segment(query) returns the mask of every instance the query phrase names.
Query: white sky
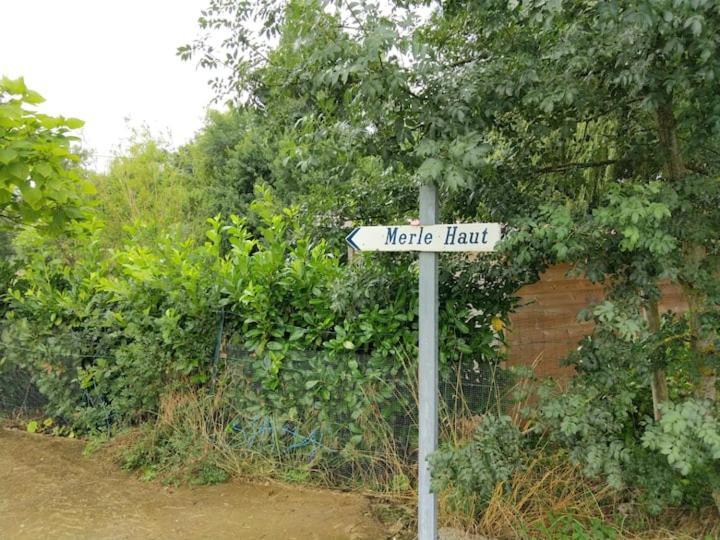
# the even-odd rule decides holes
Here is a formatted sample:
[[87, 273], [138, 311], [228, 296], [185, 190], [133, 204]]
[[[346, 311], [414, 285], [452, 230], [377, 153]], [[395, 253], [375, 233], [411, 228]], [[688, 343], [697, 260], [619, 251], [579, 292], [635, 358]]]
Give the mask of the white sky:
[[198, 34], [197, 18], [210, 0], [0, 0], [2, 27], [0, 34], [0, 74], [15, 78], [23, 75], [28, 86], [47, 98], [39, 110], [50, 114], [77, 117], [86, 122], [81, 134], [86, 148], [96, 152], [96, 168], [103, 169], [120, 144], [126, 144], [132, 127], [148, 126], [153, 134], [163, 136], [176, 146], [187, 142], [202, 125], [212, 93], [206, 82], [210, 74], [196, 68], [194, 62], [183, 62], [175, 54], [176, 48], [191, 41]]

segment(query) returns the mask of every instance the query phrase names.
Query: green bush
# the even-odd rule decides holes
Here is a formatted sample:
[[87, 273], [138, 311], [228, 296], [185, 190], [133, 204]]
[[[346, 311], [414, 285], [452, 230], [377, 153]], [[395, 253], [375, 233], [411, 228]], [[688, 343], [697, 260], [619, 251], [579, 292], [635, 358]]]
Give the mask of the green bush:
[[449, 508], [471, 514], [480, 514], [487, 505], [498, 484], [503, 482], [505, 489], [509, 488], [509, 482], [514, 472], [522, 463], [524, 456], [524, 440], [510, 417], [489, 414], [484, 416], [474, 432], [472, 438], [468, 443], [458, 446], [447, 445], [436, 452], [430, 458], [432, 473], [432, 489], [436, 492], [447, 491]]
[[[648, 337], [646, 341], [628, 342], [601, 328], [583, 341], [582, 346], [568, 358], [578, 371], [569, 388], [560, 394], [545, 396], [540, 411], [540, 419], [550, 438], [567, 449], [572, 460], [581, 466], [588, 477], [605, 479], [612, 487], [638, 499], [651, 513], [658, 513], [665, 507], [685, 504], [697, 508], [712, 502], [712, 493], [717, 490], [720, 451], [717, 410], [713, 404], [688, 397], [688, 374], [683, 357], [689, 353], [687, 345], [673, 345], [660, 350], [657, 343], [669, 343], [667, 333], [682, 331], [684, 324], [668, 320], [661, 335]], [[673, 401], [662, 405], [663, 415], [659, 421], [654, 421], [649, 381], [652, 369], [659, 364], [672, 366], [669, 376]]]
[[[150, 245], [129, 243], [121, 249], [104, 249], [100, 225], [89, 222], [76, 226], [72, 235], [52, 240], [30, 229], [20, 234], [14, 245], [23, 269], [14, 280], [8, 297], [10, 310], [2, 325], [2, 344], [6, 361], [29, 368], [39, 389], [49, 399], [48, 412], [80, 430], [89, 431], [142, 422], [156, 416], [163, 393], [213, 387], [219, 371], [229, 369], [234, 375], [233, 406], [249, 418], [268, 416], [315, 427], [342, 445], [367, 447], [368, 422], [377, 415], [398, 428], [398, 435], [409, 436], [415, 404], [412, 377], [417, 339], [417, 268], [411, 257], [366, 256], [344, 265], [338, 253], [303, 227], [298, 208], [279, 208], [268, 190], [261, 189], [251, 206], [252, 220], [233, 216], [229, 223], [211, 218], [206, 242], [200, 245], [165, 234]], [[462, 380], [476, 385], [484, 366], [495, 365], [501, 356], [490, 320], [505, 313], [512, 297], [501, 273], [476, 288], [470, 286], [484, 261], [462, 263], [458, 259], [449, 261], [442, 275], [444, 302], [441, 310], [442, 374], [446, 381]], [[479, 412], [485, 405], [479, 401], [472, 406]]]
[[[658, 422], [648, 424], [642, 436], [642, 444], [644, 448], [665, 458], [663, 464], [672, 470], [674, 476], [679, 476], [684, 498], [694, 506], [701, 506], [711, 501], [711, 497], [720, 490], [720, 418], [717, 405], [709, 401], [691, 398], [677, 403], [666, 403], [661, 406], [662, 416]], [[664, 488], [658, 487], [658, 491]]]

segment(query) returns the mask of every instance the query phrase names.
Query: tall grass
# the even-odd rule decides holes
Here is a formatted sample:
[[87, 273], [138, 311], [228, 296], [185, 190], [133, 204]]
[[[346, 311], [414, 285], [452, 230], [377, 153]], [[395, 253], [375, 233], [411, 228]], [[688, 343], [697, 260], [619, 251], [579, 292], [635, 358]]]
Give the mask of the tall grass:
[[235, 407], [226, 382], [220, 381], [211, 392], [200, 390], [167, 393], [161, 400], [158, 416], [153, 424], [132, 430], [114, 439], [115, 453], [127, 468], [142, 470], [148, 476], [170, 481], [185, 481], [202, 482], [223, 476], [214, 472], [221, 471], [226, 475], [250, 479], [273, 478], [289, 482], [299, 482], [338, 488], [360, 489], [402, 501], [411, 499], [416, 467], [377, 408], [369, 410], [364, 420], [367, 427], [362, 446], [346, 444], [341, 434], [330, 438], [310, 436], [317, 429], [312, 420], [290, 426], [281, 418], [257, 417]]
[[[363, 446], [345, 445], [342, 436], [321, 440], [317, 444], [297, 445], [297, 439], [279, 419], [275, 424], [272, 419], [260, 426], [250, 423], [249, 433], [238, 431], [238, 419], [248, 420], [252, 416], [234, 406], [230, 389], [231, 379], [220, 378], [212, 392], [198, 390], [166, 393], [154, 424], [133, 430], [113, 439], [110, 445], [126, 467], [141, 471], [143, 476], [169, 482], [214, 483], [231, 477], [265, 481], [269, 479], [363, 492], [373, 499], [386, 520], [392, 521], [397, 538], [413, 536], [416, 494], [416, 454], [398, 439], [396, 431], [376, 409], [366, 412]], [[627, 504], [620, 493], [612, 491], [607, 485], [587, 479], [562, 451], [546, 446], [533, 448], [524, 463], [505, 484], [497, 483], [485, 508], [473, 507], [472, 501], [460, 512], [447, 505], [448, 493], [440, 493], [442, 525], [488, 538], [715, 538], [720, 534], [720, 527], [710, 514], [669, 513], [659, 518], [651, 519]], [[441, 432], [443, 439], [459, 445], [468, 440], [480, 420], [462, 399], [462, 391], [459, 384], [452, 410], [445, 406], [442, 411]], [[512, 410], [518, 425], [523, 425], [522, 402], [508, 408], [506, 396], [498, 394], [491, 407], [493, 413]], [[313, 421], [293, 425], [294, 433], [308, 435], [314, 428]], [[515, 385], [527, 385], [527, 380], [519, 379]], [[408, 418], [414, 419], [414, 411], [408, 411]]]

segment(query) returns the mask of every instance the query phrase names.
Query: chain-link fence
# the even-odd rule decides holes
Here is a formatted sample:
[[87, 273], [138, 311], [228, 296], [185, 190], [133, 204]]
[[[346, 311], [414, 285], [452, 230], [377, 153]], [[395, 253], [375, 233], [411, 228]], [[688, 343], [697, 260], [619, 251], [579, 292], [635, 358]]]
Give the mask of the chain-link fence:
[[[222, 313], [212, 337], [215, 349], [197, 363], [207, 366], [208, 378], [170, 387], [154, 413], [158, 423], [177, 431], [196, 430], [188, 438], [202, 439], [233, 461], [262, 458], [309, 474], [320, 473], [330, 482], [361, 481], [395, 491], [410, 488], [414, 482], [417, 458], [417, 365], [413, 349], [396, 354], [373, 353], [372, 346], [359, 350], [326, 351], [321, 347], [312, 350], [252, 351], [237, 345], [238, 324], [224, 324], [226, 314]], [[67, 372], [77, 371], [74, 384], [80, 409], [91, 410], [99, 429], [111, 429], [116, 419], [111, 401], [96, 388], [93, 378], [83, 380], [83, 372], [99, 363], [113, 363], [117, 350], [86, 343], [81, 339], [62, 340], [63, 346], [24, 348], [9, 341], [0, 343], [0, 358], [13, 358], [17, 362], [0, 365], [0, 414], [6, 417], [40, 417], [47, 402], [34, 383], [30, 371], [16, 364], [25, 357], [34, 370], [42, 370], [43, 358], [52, 359], [46, 365], [62, 365]], [[479, 361], [467, 353], [464, 362], [443, 366], [440, 379], [440, 442], [467, 440], [486, 411], [506, 411], [514, 377], [495, 362]], [[388, 371], [387, 363], [396, 364]]]
[[[263, 378], [269, 368], [267, 357], [261, 371], [253, 367], [262, 364], [256, 353], [232, 345], [232, 336], [224, 335], [218, 348], [216, 374], [212, 383], [225, 402], [234, 406], [234, 412], [226, 427], [231, 433], [225, 439], [234, 447], [270, 455], [280, 460], [315, 462], [321, 456], [335, 468], [332, 477], [357, 480], [358, 476], [385, 484], [391, 489], [399, 488], [397, 482], [413, 484], [416, 469], [418, 432], [417, 367], [415, 359], [402, 356], [390, 360], [398, 363], [395, 377], [389, 380], [374, 380], [363, 384], [359, 391], [365, 397], [355, 410], [342, 409], [344, 396], [322, 395], [324, 351], [295, 351], [283, 354], [282, 370], [295, 373], [305, 382], [299, 387], [309, 391], [303, 395], [276, 398], [292, 391], [293, 385], [280, 383], [276, 391], [269, 391]], [[501, 412], [508, 411], [510, 391], [514, 383], [513, 374], [496, 364], [470, 360], [463, 365], [447, 366], [442, 371], [440, 381], [440, 442], [456, 442], [471, 436], [481, 416], [489, 411]], [[372, 354], [348, 351], [345, 356], [348, 372], [358, 369], [371, 369]], [[358, 392], [358, 386], [347, 389], [347, 395]], [[318, 389], [311, 398], [307, 394]]]
[[[0, 415], [11, 416], [19, 416], [30, 415], [42, 411], [48, 401], [40, 392], [34, 382], [31, 373], [27, 370], [18, 366], [0, 367]], [[2, 350], [0, 350], [0, 358], [2, 358]]]

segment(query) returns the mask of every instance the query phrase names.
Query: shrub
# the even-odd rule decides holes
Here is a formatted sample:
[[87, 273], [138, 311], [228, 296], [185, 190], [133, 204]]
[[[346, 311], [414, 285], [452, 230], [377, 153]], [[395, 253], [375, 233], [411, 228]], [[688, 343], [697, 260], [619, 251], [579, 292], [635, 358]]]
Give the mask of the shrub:
[[488, 504], [499, 483], [505, 489], [509, 489], [509, 481], [515, 471], [522, 463], [524, 457], [522, 436], [510, 417], [489, 414], [484, 416], [476, 428], [470, 441], [459, 446], [446, 446], [440, 449], [430, 457], [432, 472], [432, 489], [437, 492], [448, 491], [448, 501], [450, 508], [472, 514], [480, 514]]
[[[688, 397], [688, 372], [685, 361], [689, 348], [680, 344], [660, 350], [656, 343], [669, 343], [671, 339], [682, 334], [683, 323], [668, 320], [662, 334], [643, 341], [628, 342], [600, 328], [568, 359], [579, 371], [568, 388], [559, 395], [547, 395], [540, 406], [540, 421], [552, 440], [567, 449], [573, 462], [581, 465], [586, 476], [605, 479], [610, 486], [639, 500], [649, 512], [656, 514], [666, 507], [685, 504], [697, 508], [709, 503], [718, 488], [718, 427], [717, 412], [712, 404]], [[658, 422], [654, 421], [649, 381], [651, 370], [658, 363], [671, 366], [669, 376], [674, 402], [667, 402], [662, 406], [663, 416]]]
[[[269, 191], [260, 189], [249, 220], [234, 216], [227, 222], [211, 218], [203, 246], [165, 234], [149, 246], [130, 243], [111, 251], [102, 247], [100, 225], [88, 222], [76, 226], [71, 235], [52, 240], [30, 229], [20, 235], [14, 245], [22, 267], [9, 292], [10, 311], [3, 324], [3, 348], [8, 362], [29, 367], [41, 392], [49, 399], [48, 412], [84, 432], [152, 420], [158, 413], [161, 396], [167, 392], [212, 388], [220, 371], [231, 370], [235, 381], [233, 404], [249, 418], [271, 417], [316, 428], [350, 448], [368, 448], [368, 419], [377, 416], [397, 427], [410, 456], [413, 401], [411, 377], [417, 342], [417, 266], [407, 257], [363, 257], [347, 266], [330, 246], [303, 227], [298, 208], [278, 208]], [[464, 267], [454, 260], [442, 274], [446, 297], [441, 313], [442, 378], [467, 383], [477, 385], [485, 366], [496, 364], [500, 356], [496, 334], [489, 321], [507, 311], [509, 287], [494, 287], [505, 278], [501, 274], [473, 289], [478, 262], [468, 262]], [[479, 401], [473, 404], [476, 413], [485, 405]], [[483, 310], [472, 309], [482, 301]]]

